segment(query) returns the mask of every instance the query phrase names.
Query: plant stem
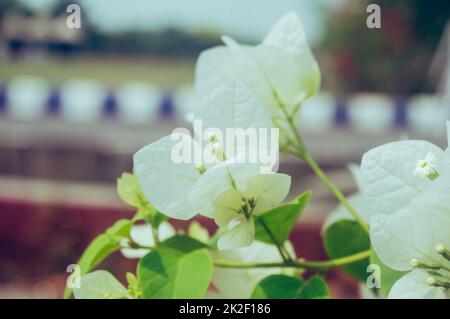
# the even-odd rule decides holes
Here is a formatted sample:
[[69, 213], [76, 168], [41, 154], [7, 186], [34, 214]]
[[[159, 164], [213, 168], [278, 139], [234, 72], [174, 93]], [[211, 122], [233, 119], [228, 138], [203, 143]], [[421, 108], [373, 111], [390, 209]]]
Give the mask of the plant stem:
[[292, 132], [294, 136], [296, 145], [295, 144], [296, 150], [293, 152], [291, 154], [305, 161], [308, 165], [314, 172], [321, 181], [335, 196], [350, 213], [353, 217], [364, 230], [369, 234], [369, 228], [361, 216], [353, 207], [349, 202], [346, 197], [337, 186], [319, 166], [309, 153], [306, 150], [297, 127], [294, 122], [293, 116], [288, 113], [284, 105], [278, 96], [276, 92], [274, 92], [274, 96], [277, 102], [284, 114], [289, 127]]
[[220, 260], [215, 260], [214, 265], [218, 267], [229, 268], [291, 268], [310, 269], [320, 271], [328, 270], [335, 267], [340, 267], [364, 260], [370, 256], [372, 250], [368, 250], [356, 254], [340, 258], [330, 260], [326, 261], [309, 261], [293, 260], [284, 262], [262, 263], [249, 263], [239, 262]]
[[160, 243], [161, 243], [159, 238], [158, 227], [155, 227], [152, 223], [151, 228], [152, 226], [152, 233], [154, 241], [155, 247], [160, 245]]
[[292, 261], [292, 259], [289, 254], [284, 248], [277, 240], [266, 223], [261, 218], [256, 222], [259, 222], [262, 226], [268, 235], [271, 239], [273, 243], [277, 248], [279, 252], [279, 253], [282, 258], [284, 262], [288, 262]]
[[302, 157], [305, 161], [315, 173], [316, 175], [322, 182], [335, 196], [350, 213], [360, 226], [369, 234], [369, 228], [365, 221], [362, 218], [359, 213], [355, 210], [346, 197], [331, 179], [326, 174], [318, 165], [314, 159], [307, 153]]

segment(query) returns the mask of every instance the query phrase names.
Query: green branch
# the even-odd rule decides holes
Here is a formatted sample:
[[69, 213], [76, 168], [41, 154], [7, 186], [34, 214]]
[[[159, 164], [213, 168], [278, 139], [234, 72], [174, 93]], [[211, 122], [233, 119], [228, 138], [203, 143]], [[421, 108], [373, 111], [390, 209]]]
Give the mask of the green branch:
[[307, 152], [303, 158], [305, 161], [315, 173], [316, 175], [322, 182], [335, 196], [341, 203], [350, 213], [360, 226], [369, 234], [369, 228], [365, 221], [364, 221], [359, 213], [355, 210], [346, 197], [340, 190], [337, 186], [326, 174], [318, 165], [312, 157], [308, 153]]
[[214, 261], [214, 265], [218, 267], [229, 268], [292, 268], [309, 269], [317, 271], [323, 271], [331, 269], [331, 268], [340, 267], [355, 263], [363, 260], [369, 258], [372, 250], [368, 250], [356, 254], [340, 258], [330, 260], [326, 261], [308, 261], [296, 260], [281, 262], [265, 263], [237, 262], [233, 261], [217, 260]]
[[288, 252], [285, 250], [283, 245], [279, 243], [272, 232], [268, 226], [261, 217], [257, 222], [259, 222], [262, 226], [279, 252], [279, 253], [282, 258], [284, 262], [288, 262], [292, 261], [292, 259]]
[[[350, 203], [346, 197], [337, 186], [319, 166], [309, 153], [306, 150], [294, 120], [293, 116], [288, 113], [285, 106], [280, 99], [275, 91], [273, 93], [275, 98], [285, 117], [289, 127], [293, 134], [295, 139], [295, 150], [290, 152], [289, 153], [303, 160], [304, 160], [330, 192], [332, 192], [341, 203], [350, 213], [353, 217], [364, 230], [369, 234], [369, 228], [361, 216]], [[294, 114], [298, 111], [299, 107], [298, 105], [295, 109]]]

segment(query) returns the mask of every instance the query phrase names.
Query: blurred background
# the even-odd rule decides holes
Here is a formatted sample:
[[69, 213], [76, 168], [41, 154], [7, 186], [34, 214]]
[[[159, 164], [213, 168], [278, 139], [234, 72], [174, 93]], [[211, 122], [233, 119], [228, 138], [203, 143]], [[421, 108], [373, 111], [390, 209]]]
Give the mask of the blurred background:
[[[418, 0], [377, 1], [347, 0], [258, 0], [196, 1], [169, 0], [165, 1], [123, 0], [70, 1], [50, 0], [0, 0], [0, 298], [60, 298], [65, 283], [67, 265], [75, 263], [90, 240], [119, 218], [131, 216], [133, 212], [119, 201], [115, 191], [115, 180], [122, 172], [132, 170], [132, 155], [141, 147], [167, 134], [175, 127], [186, 126], [195, 106], [193, 87], [195, 62], [201, 50], [220, 44], [220, 35], [227, 34], [242, 42], [254, 44], [259, 43], [275, 21], [289, 11], [296, 11], [303, 21], [307, 36], [320, 65], [323, 81], [321, 92], [302, 106], [301, 130], [306, 143], [319, 162], [348, 195], [357, 189], [347, 169], [348, 163], [359, 163], [362, 153], [380, 144], [405, 138], [423, 138], [446, 148], [445, 120], [450, 118], [450, 2]], [[293, 175], [292, 195], [308, 189], [315, 189], [313, 200], [292, 237], [298, 254], [307, 258], [322, 259], [326, 257], [321, 247], [320, 228], [323, 220], [337, 203], [305, 166], [297, 160], [283, 157], [280, 170]], [[333, 297], [358, 297], [356, 283], [337, 271], [329, 279]], [[101, 267], [123, 276], [125, 270], [133, 270], [136, 265], [117, 254], [105, 261]], [[369, 29], [366, 25], [368, 3], [378, 3], [381, 8], [381, 29]], [[82, 26], [79, 30], [66, 27], [68, 4], [80, 4]]]

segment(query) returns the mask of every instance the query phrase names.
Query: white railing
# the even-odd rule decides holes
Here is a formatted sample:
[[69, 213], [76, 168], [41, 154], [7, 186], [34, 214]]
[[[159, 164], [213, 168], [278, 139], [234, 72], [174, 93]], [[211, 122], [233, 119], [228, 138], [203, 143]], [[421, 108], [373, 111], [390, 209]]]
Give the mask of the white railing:
[[[357, 132], [373, 134], [382, 134], [401, 126], [419, 132], [434, 133], [444, 127], [445, 122], [450, 116], [450, 106], [445, 104], [443, 99], [436, 95], [419, 95], [400, 100], [378, 93], [363, 93], [350, 95], [341, 100], [327, 92], [321, 93], [303, 102], [300, 123], [302, 130], [309, 133], [324, 133], [333, 129], [337, 126], [344, 126]], [[63, 121], [78, 123], [96, 123], [106, 116], [106, 102], [109, 90], [97, 81], [80, 79], [67, 81], [56, 88], [57, 96], [57, 116]], [[3, 120], [20, 121], [31, 121], [44, 118], [50, 115], [48, 101], [53, 88], [42, 79], [30, 77], [18, 77], [3, 83], [4, 105], [0, 105], [5, 111], [0, 116]], [[163, 97], [166, 92], [159, 88], [145, 83], [132, 82], [121, 85], [112, 90], [112, 97], [115, 107], [113, 113], [118, 122], [130, 125], [145, 125], [159, 120]], [[185, 123], [192, 119], [196, 103], [194, 89], [188, 85], [169, 91], [169, 98], [174, 107], [172, 116], [178, 122]]]

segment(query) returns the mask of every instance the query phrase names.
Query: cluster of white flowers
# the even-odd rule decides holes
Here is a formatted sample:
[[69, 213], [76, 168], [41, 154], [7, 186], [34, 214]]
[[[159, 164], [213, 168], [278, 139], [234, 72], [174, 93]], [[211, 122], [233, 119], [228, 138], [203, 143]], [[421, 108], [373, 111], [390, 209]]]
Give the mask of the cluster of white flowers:
[[[450, 247], [450, 149], [443, 150], [429, 142], [412, 140], [391, 143], [372, 149], [363, 156], [361, 167], [361, 190], [370, 213], [370, 236], [373, 249], [386, 265], [396, 270], [409, 272], [396, 282], [389, 293], [389, 298], [449, 298], [450, 278], [450, 261], [448, 252]], [[448, 129], [450, 134], [450, 123]]]
[[[388, 298], [450, 298], [450, 148], [443, 150], [437, 146], [426, 141], [416, 140], [410, 140], [391, 143], [377, 147], [364, 154], [360, 168], [353, 165], [351, 169], [360, 192], [350, 197], [351, 204], [361, 213], [363, 218], [370, 224], [370, 237], [372, 248], [383, 263], [395, 270], [406, 272], [390, 289]], [[327, 220], [326, 225], [330, 225], [337, 220], [352, 217], [341, 205]], [[446, 125], [450, 136], [450, 121]]]
[[[320, 72], [307, 44], [303, 30], [297, 15], [290, 13], [276, 23], [261, 45], [253, 46], [241, 46], [229, 37], [222, 38], [226, 45], [207, 50], [201, 54], [197, 63], [196, 74], [197, 101], [199, 101], [197, 119], [201, 119], [207, 127], [221, 129], [271, 128], [275, 126], [281, 128], [281, 138], [284, 138], [282, 120], [289, 116], [293, 116], [300, 102], [317, 91], [320, 83]], [[201, 162], [179, 163], [173, 161], [173, 154], [179, 145], [172, 136], [168, 136], [139, 150], [134, 156], [134, 169], [144, 194], [156, 209], [171, 218], [187, 220], [198, 214], [214, 219], [217, 225], [225, 230], [218, 242], [219, 249], [223, 250], [249, 246], [254, 239], [255, 225], [253, 217], [270, 209], [279, 204], [288, 194], [291, 182], [290, 176], [273, 172], [262, 174], [262, 163], [250, 163], [245, 160], [240, 160], [243, 155], [239, 149], [235, 158], [224, 157], [224, 145], [220, 145], [214, 135], [210, 134], [210, 143], [204, 147], [218, 160], [212, 164]], [[186, 135], [184, 145], [197, 146], [195, 141]]]
[[[258, 263], [292, 261], [296, 254], [288, 241], [271, 245], [255, 241], [255, 217], [279, 205], [289, 193], [291, 182], [290, 176], [278, 173], [271, 166], [268, 172], [265, 161], [248, 161], [247, 149], [262, 147], [248, 142], [237, 145], [225, 145], [223, 137], [237, 129], [279, 129], [281, 142], [276, 143], [286, 150], [296, 142], [301, 149], [302, 143], [295, 126], [301, 102], [318, 91], [320, 84], [320, 71], [308, 45], [299, 18], [293, 13], [289, 13], [278, 21], [261, 44], [254, 46], [240, 45], [228, 37], [223, 37], [224, 45], [207, 50], [200, 55], [196, 69], [196, 87], [198, 111], [194, 118], [206, 126], [206, 145], [199, 143], [194, 124], [194, 138], [185, 130], [179, 130], [139, 150], [134, 156], [134, 171], [142, 192], [136, 193], [137, 180], [123, 180], [132, 186], [122, 190], [126, 202], [139, 209], [143, 193], [154, 208], [162, 214], [175, 219], [188, 220], [199, 214], [214, 220], [219, 228], [218, 249], [210, 252], [216, 260]], [[362, 226], [369, 225], [370, 243], [377, 257], [388, 267], [405, 273], [390, 289], [387, 298], [450, 298], [450, 148], [444, 150], [426, 141], [412, 140], [391, 143], [377, 147], [363, 155], [361, 167], [350, 166], [360, 192], [348, 198], [352, 207], [359, 212]], [[249, 298], [259, 280], [273, 274], [295, 275], [292, 268], [255, 268], [235, 269], [214, 267], [211, 281], [218, 293], [209, 293], [209, 297], [232, 297]], [[176, 230], [167, 222], [163, 222], [153, 229], [150, 225], [134, 225], [128, 237], [121, 240], [122, 254], [129, 258], [142, 258], [158, 245], [154, 242], [176, 236]], [[78, 297], [113, 296], [131, 297], [128, 291], [110, 274], [102, 272], [82, 277], [96, 287], [99, 282], [109, 282], [109, 286], [95, 295], [88, 290], [75, 291]], [[217, 241], [210, 239], [207, 231], [194, 221], [188, 231], [188, 236], [206, 244]], [[326, 221], [324, 229], [343, 218], [350, 219], [357, 217], [341, 205]], [[211, 161], [202, 156], [180, 161], [182, 151], [196, 152], [199, 148]], [[450, 144], [450, 122], [447, 123], [448, 137]], [[273, 145], [264, 144], [263, 148], [269, 148]], [[137, 281], [130, 276], [130, 282]]]

